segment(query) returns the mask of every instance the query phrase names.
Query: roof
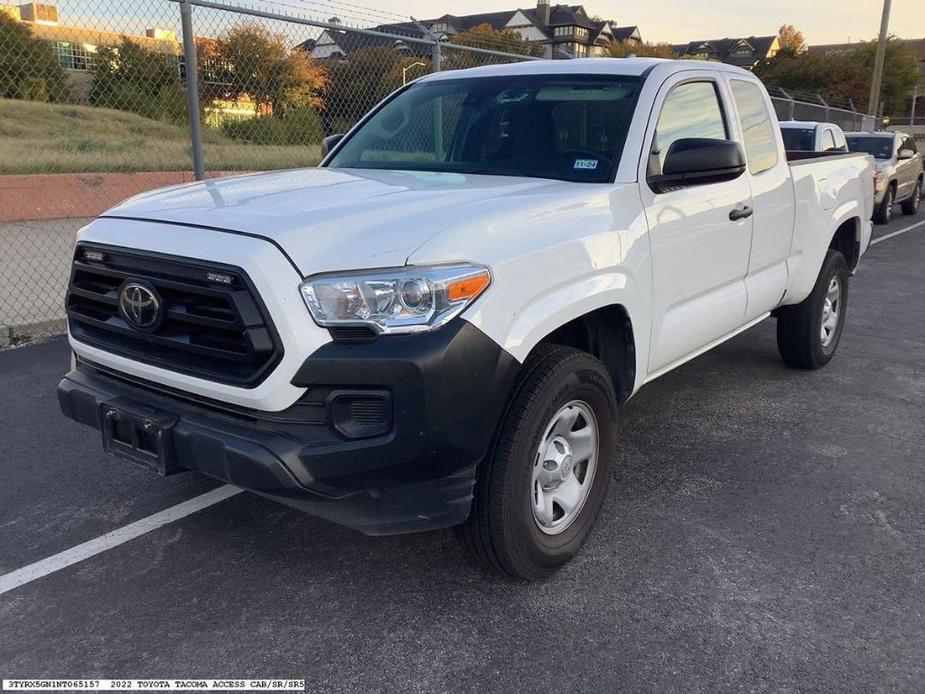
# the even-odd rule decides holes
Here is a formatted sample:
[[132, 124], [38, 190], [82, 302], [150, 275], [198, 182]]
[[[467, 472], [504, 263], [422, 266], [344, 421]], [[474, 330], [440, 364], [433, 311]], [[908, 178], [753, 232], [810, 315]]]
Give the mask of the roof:
[[621, 41], [631, 38], [639, 38], [640, 34], [638, 26], [632, 25], [634, 26], [614, 27], [611, 29], [614, 40]]
[[[642, 39], [637, 26], [618, 27], [611, 20], [595, 21], [589, 17], [582, 5], [555, 4], [550, 6], [548, 23], [543, 22], [536, 7], [466, 15], [445, 14], [434, 19], [421, 20], [421, 25], [429, 29], [436, 24], [447, 24], [447, 33], [454, 34], [466, 32], [478, 26], [487, 25], [496, 31], [504, 30], [518, 13], [545, 35], [547, 40], [553, 39], [553, 29], [557, 26], [577, 26], [588, 29], [588, 40], [581, 39], [582, 43], [590, 44], [597, 41], [605, 27], [609, 25], [615, 40]], [[391, 46], [389, 39], [359, 34], [346, 30], [328, 29], [327, 33], [346, 56], [362, 48]], [[421, 30], [416, 22], [401, 22], [377, 25], [373, 30], [403, 36], [422, 37]], [[424, 54], [425, 50], [408, 43], [409, 51], [415, 55]], [[307, 41], [299, 46], [310, 52], [315, 46]]]
[[499, 31], [505, 27], [512, 17], [516, 14], [516, 10], [468, 15], [460, 16], [446, 14], [434, 20], [429, 20], [423, 23], [428, 27], [437, 22], [446, 22], [455, 30], [460, 33], [471, 29], [480, 25], [487, 24], [491, 26], [493, 30]]
[[656, 58], [609, 58], [597, 57], [557, 61], [543, 60], [481, 66], [467, 69], [432, 73], [421, 78], [417, 81], [425, 81], [479, 77], [548, 74], [603, 75], [615, 75], [640, 76], [647, 71], [662, 67], [688, 70], [705, 69], [733, 73], [740, 75], [751, 75], [746, 70], [723, 63], [693, 60], [675, 60]]
[[[751, 36], [747, 37], [712, 39], [693, 41], [683, 44], [674, 45], [673, 48], [679, 56], [683, 56], [701, 53], [705, 49], [708, 54], [716, 57], [723, 62], [744, 67], [753, 65], [756, 61], [768, 56], [777, 38], [774, 34], [769, 36]], [[732, 50], [743, 43], [753, 50], [749, 56], [740, 56], [732, 55]]]
[[98, 30], [66, 25], [54, 25], [28, 22], [23, 24], [28, 26], [34, 36], [45, 40], [89, 44], [100, 46], [118, 46], [124, 39], [158, 52], [166, 52], [172, 55], [178, 55], [182, 53], [181, 44], [177, 41], [164, 38], [160, 39], [144, 36]]
[[[382, 27], [376, 27], [375, 30], [394, 34], [394, 38], [361, 33], [354, 31], [331, 29], [326, 29], [324, 33], [335, 42], [345, 56], [350, 55], [362, 49], [375, 48], [394, 48], [398, 42], [402, 42], [407, 49], [408, 53], [416, 56], [429, 55], [431, 50], [430, 46], [414, 42], [403, 42], [402, 36], [408, 36], [397, 31], [391, 32]], [[320, 44], [318, 39], [310, 39], [296, 46], [309, 53]]]

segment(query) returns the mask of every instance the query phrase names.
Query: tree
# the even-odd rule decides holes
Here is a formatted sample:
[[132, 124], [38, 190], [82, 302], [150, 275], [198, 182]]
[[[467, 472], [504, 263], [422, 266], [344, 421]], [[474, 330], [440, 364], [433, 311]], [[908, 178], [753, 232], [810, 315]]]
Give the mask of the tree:
[[[906, 107], [907, 101], [918, 83], [918, 68], [917, 57], [901, 40], [894, 36], [890, 36], [886, 45], [881, 91], [881, 100], [885, 115], [900, 114]], [[858, 96], [856, 103], [866, 103], [869, 99], [869, 86], [873, 76], [877, 41], [873, 40], [861, 44], [852, 54], [852, 58], [863, 67], [869, 76], [866, 89], [867, 93]], [[877, 108], [869, 108], [869, 112], [876, 112]]]
[[[512, 29], [504, 28], [499, 31], [492, 28], [491, 24], [483, 23], [451, 37], [450, 43], [454, 45], [465, 46], [521, 55], [538, 55], [542, 53], [542, 49], [523, 38], [519, 32]], [[491, 57], [471, 52], [449, 49], [444, 51], [449, 69], [467, 67], [485, 64]]]
[[611, 41], [606, 47], [606, 57], [622, 58], [632, 55], [639, 57], [651, 57], [675, 59], [679, 57], [670, 43], [641, 43], [635, 44], [623, 41]]
[[[767, 85], [781, 87], [790, 91], [805, 91], [817, 93], [834, 104], [846, 104], [850, 101], [859, 109], [867, 105], [877, 41], [863, 42], [848, 50], [830, 54], [807, 52], [797, 54], [789, 50], [780, 52], [768, 61], [762, 61], [754, 71]], [[892, 36], [887, 44], [881, 97], [886, 114], [902, 111], [918, 79], [916, 56], [899, 40]]]
[[806, 43], [802, 32], [798, 30], [791, 24], [785, 24], [780, 27], [778, 33], [779, 50], [784, 51], [792, 55], [797, 55], [805, 51], [806, 47]]
[[173, 122], [183, 122], [186, 118], [186, 101], [179, 74], [178, 60], [175, 56], [148, 49], [124, 37], [118, 46], [103, 46], [98, 49], [97, 58], [93, 65], [89, 100], [92, 105], [129, 111], [151, 118]]
[[821, 95], [836, 104], [846, 104], [850, 100], [859, 107], [866, 101], [866, 97], [858, 98], [869, 86], [869, 77], [866, 70], [846, 53], [827, 55], [815, 53], [806, 53], [795, 55], [788, 51], [780, 53], [768, 61], [761, 62], [755, 69], [756, 73], [768, 87], [781, 87], [789, 91], [803, 91]]
[[[356, 51], [346, 60], [336, 62], [329, 69], [322, 116], [326, 134], [344, 132], [381, 100], [402, 85], [402, 69], [414, 62], [428, 62], [422, 58], [400, 54], [390, 46], [364, 48]], [[420, 70], [425, 73], [429, 68], [425, 67]]]
[[272, 33], [261, 25], [249, 23], [235, 26], [217, 41], [215, 61], [217, 76], [225, 86], [227, 98], [234, 100], [248, 97], [256, 103], [259, 109], [281, 116], [287, 109], [307, 106], [320, 107], [326, 80], [326, 71], [303, 50], [286, 48], [284, 37]]
[[14, 20], [4, 13], [0, 12], [0, 98], [13, 98], [60, 102], [67, 101], [71, 95], [64, 70], [60, 67], [54, 50], [49, 43], [33, 36], [28, 26]]

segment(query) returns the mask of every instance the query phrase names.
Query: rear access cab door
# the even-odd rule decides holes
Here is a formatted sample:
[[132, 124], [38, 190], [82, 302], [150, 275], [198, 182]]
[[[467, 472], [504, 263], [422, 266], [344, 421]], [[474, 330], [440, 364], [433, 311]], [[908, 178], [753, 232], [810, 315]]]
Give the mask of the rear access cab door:
[[[746, 175], [753, 202], [753, 225], [746, 280], [747, 304], [744, 323], [756, 319], [779, 304], [787, 288], [789, 275], [787, 261], [791, 247], [794, 224], [794, 193], [781, 135], [775, 119], [773, 106], [764, 89], [755, 81], [728, 75], [726, 82], [733, 106], [748, 165]], [[828, 127], [829, 138], [833, 137]]]

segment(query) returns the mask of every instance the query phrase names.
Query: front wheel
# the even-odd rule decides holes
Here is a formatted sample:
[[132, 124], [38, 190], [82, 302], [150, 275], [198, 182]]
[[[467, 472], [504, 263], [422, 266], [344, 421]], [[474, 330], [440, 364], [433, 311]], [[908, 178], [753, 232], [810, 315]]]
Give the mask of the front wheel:
[[483, 563], [512, 577], [527, 580], [543, 579], [575, 556], [588, 537], [605, 496], [608, 480], [617, 445], [617, 402], [612, 382], [602, 363], [587, 353], [563, 346], [541, 345], [524, 365], [491, 454], [480, 466], [472, 509], [468, 521], [456, 530], [463, 545]]
[[814, 288], [808, 297], [801, 304], [779, 308], [777, 323], [777, 342], [780, 355], [788, 366], [804, 369], [817, 369], [827, 364], [834, 355], [843, 332], [847, 310], [849, 271], [844, 257], [839, 251], [829, 249]]

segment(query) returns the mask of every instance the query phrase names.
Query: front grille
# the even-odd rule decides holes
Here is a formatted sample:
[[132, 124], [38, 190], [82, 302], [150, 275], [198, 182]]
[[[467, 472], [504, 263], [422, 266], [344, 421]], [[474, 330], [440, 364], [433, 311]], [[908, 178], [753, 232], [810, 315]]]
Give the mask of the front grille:
[[[257, 386], [282, 357], [282, 349], [277, 333], [249, 278], [240, 268], [151, 253], [144, 253], [106, 246], [80, 244], [75, 253], [67, 299], [67, 313], [72, 336], [79, 341], [115, 354], [204, 379], [246, 387]], [[125, 282], [137, 282], [152, 288], [160, 298], [162, 319], [153, 330], [140, 330], [129, 324], [119, 311], [119, 290]]]

